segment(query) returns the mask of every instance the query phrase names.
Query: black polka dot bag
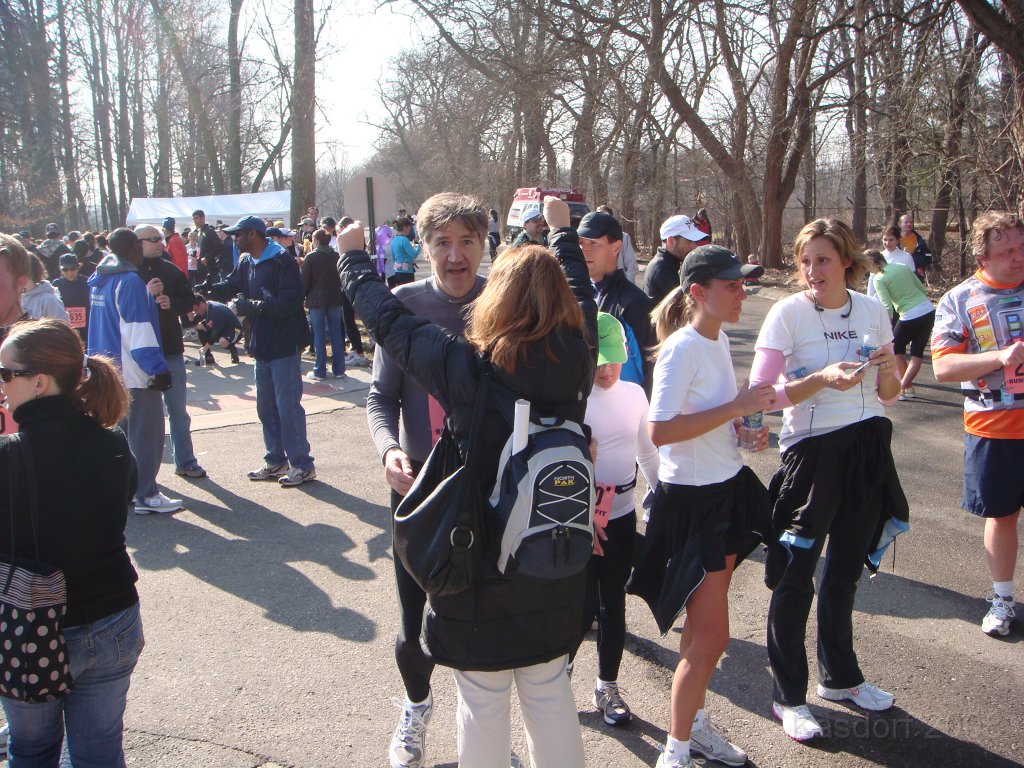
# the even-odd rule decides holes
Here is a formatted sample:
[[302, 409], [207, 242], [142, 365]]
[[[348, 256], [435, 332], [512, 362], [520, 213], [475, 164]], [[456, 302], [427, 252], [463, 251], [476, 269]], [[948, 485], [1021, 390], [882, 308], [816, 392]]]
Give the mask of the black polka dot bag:
[[0, 692], [0, 696], [32, 703], [53, 701], [65, 695], [70, 689], [72, 680], [68, 660], [68, 653], [62, 630], [66, 607], [66, 587], [64, 573], [59, 569], [14, 559], [14, 485], [17, 477], [26, 488], [30, 507], [31, 530], [37, 559], [39, 550], [36, 526], [38, 507], [36, 480], [31, 452], [22, 442], [20, 435], [12, 435], [9, 509], [11, 538], [9, 557], [5, 563], [0, 555]]

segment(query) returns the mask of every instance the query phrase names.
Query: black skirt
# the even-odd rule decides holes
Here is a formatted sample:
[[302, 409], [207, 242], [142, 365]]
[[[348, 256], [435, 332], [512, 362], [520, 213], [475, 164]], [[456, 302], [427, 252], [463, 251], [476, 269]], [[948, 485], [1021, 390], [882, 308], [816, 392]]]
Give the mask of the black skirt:
[[767, 490], [753, 471], [745, 465], [734, 477], [720, 483], [701, 486], [687, 486], [659, 482], [644, 540], [644, 547], [626, 589], [627, 593], [639, 596], [648, 604], [663, 635], [668, 632], [707, 573], [724, 570], [727, 556], [735, 553], [737, 565], [765, 540], [770, 530], [770, 504]]

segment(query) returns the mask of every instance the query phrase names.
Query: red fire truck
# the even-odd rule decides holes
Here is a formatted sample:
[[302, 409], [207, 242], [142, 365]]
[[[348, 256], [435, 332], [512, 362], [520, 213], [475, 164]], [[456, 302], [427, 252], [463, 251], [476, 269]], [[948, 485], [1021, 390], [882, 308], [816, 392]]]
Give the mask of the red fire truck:
[[506, 221], [505, 239], [507, 243], [513, 242], [522, 230], [522, 216], [528, 211], [541, 208], [544, 196], [554, 196], [566, 201], [570, 210], [571, 226], [577, 227], [581, 218], [591, 211], [586, 203], [584, 195], [575, 189], [568, 188], [560, 189], [550, 189], [537, 187], [517, 188]]

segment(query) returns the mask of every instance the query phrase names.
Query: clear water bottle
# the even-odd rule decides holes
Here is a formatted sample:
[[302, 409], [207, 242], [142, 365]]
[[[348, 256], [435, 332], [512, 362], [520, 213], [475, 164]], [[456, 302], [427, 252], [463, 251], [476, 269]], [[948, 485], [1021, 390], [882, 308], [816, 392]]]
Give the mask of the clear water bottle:
[[873, 324], [869, 329], [867, 334], [863, 338], [861, 347], [859, 353], [860, 362], [866, 362], [874, 352], [878, 350], [880, 338], [879, 326]]
[[739, 441], [740, 447], [746, 450], [754, 450], [761, 432], [763, 423], [763, 412], [758, 412], [742, 417], [739, 433]]

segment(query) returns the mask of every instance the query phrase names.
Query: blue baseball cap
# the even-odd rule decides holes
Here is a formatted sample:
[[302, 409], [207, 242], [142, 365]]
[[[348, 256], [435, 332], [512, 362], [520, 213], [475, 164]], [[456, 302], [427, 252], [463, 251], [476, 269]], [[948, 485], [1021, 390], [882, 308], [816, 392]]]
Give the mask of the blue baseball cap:
[[226, 227], [223, 231], [230, 234], [245, 229], [252, 229], [265, 237], [267, 229], [265, 222], [261, 218], [251, 215], [239, 219], [232, 227]]

